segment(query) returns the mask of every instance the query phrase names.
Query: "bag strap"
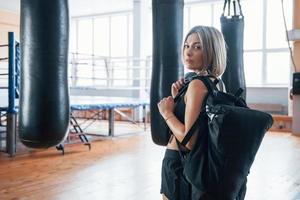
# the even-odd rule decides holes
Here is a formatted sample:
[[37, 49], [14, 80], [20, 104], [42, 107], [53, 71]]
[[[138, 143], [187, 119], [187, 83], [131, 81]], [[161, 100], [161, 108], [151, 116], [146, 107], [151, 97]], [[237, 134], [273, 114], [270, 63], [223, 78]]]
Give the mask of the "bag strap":
[[[219, 91], [219, 90], [216, 86], [219, 81], [223, 81], [213, 77], [216, 79], [213, 81], [209, 78], [213, 76], [196, 76], [191, 80], [193, 80], [197, 79], [202, 81], [205, 85], [207, 87], [208, 93], [208, 94], [204, 100], [202, 106], [203, 106], [202, 109], [200, 110], [204, 110], [203, 107], [205, 106], [207, 99], [209, 96], [214, 94], [214, 91]], [[183, 146], [187, 146], [186, 145], [189, 141], [195, 132], [199, 123], [198, 123], [205, 113], [201, 111], [198, 117], [194, 123], [181, 142], [177, 141], [178, 142]], [[234, 96], [237, 98], [240, 96], [243, 91], [243, 89], [239, 88], [237, 92], [236, 92]], [[200, 123], [199, 132], [201, 132], [203, 131], [205, 127], [205, 123]], [[221, 82], [220, 90], [222, 91], [223, 89], [223, 83]]]
[[175, 95], [174, 102], [177, 102], [179, 99], [187, 89], [188, 87], [188, 85], [190, 81], [186, 83], [185, 83], [182, 88], [181, 88], [176, 96]]
[[[218, 79], [213, 76], [198, 76], [193, 79], [196, 79], [201, 80], [205, 85], [208, 91], [208, 95], [207, 96], [211, 95], [212, 93], [213, 95], [213, 91], [218, 90], [217, 86], [215, 86], [219, 83], [219, 79]], [[209, 78], [212, 77], [216, 79], [213, 81]]]
[[[208, 90], [208, 94], [204, 100], [202, 104], [202, 106], [203, 106], [201, 110], [203, 110], [204, 105], [205, 106], [208, 96], [212, 94], [213, 90], [216, 90], [216, 84], [220, 81], [218, 79], [214, 79], [219, 81], [214, 81], [214, 82], [208, 78], [212, 76], [197, 76], [192, 79], [192, 80], [196, 79], [200, 80], [204, 83]], [[195, 132], [199, 124], [199, 123], [198, 123], [205, 113], [206, 112], [200, 112], [199, 116], [198, 117], [183, 139], [180, 143], [182, 146], [186, 146], [186, 145], [189, 141]], [[204, 123], [200, 123], [199, 131], [200, 132], [205, 128]]]
[[[190, 82], [196, 79], [201, 80], [205, 85], [208, 90], [208, 94], [204, 100], [202, 106], [203, 106], [201, 110], [203, 110], [204, 107], [207, 99], [209, 95], [213, 94], [213, 91], [218, 90], [216, 86], [219, 82], [220, 80], [214, 76], [213, 75], [203, 76], [195, 75], [197, 76], [192, 77], [191, 80], [186, 83], [185, 84], [179, 91], [175, 98], [174, 97], [174, 102], [177, 102], [178, 100], [183, 94], [187, 89]], [[187, 146], [186, 145], [189, 141], [195, 132], [199, 124], [198, 122], [201, 117], [206, 113], [201, 111], [198, 117], [190, 129], [187, 133], [182, 141], [180, 143], [176, 138], [177, 143], [179, 143], [183, 146]], [[199, 126], [205, 127], [203, 123]], [[213, 81], [209, 78], [214, 78], [215, 80]], [[223, 90], [223, 86], [221, 86], [221, 90]]]
[[[179, 142], [177, 138], [175, 137], [179, 153], [182, 163], [184, 163], [185, 159], [185, 157], [181, 149], [180, 144], [182, 147], [183, 143], [185, 147], [187, 143], [191, 137], [194, 133], [197, 127], [196, 125], [198, 125], [197, 122], [199, 120], [196, 120], [196, 122], [194, 124], [185, 137], [182, 142]], [[202, 133], [198, 136], [199, 138], [197, 139], [202, 140], [204, 136], [205, 138], [205, 130], [206, 128], [205, 123], [200, 123], [199, 132]], [[187, 139], [189, 136], [189, 138], [187, 141]], [[186, 136], [188, 136], [187, 138]]]
[[[202, 80], [207, 88], [212, 88], [217, 89], [216, 86], [219, 82], [221, 82], [220, 87], [221, 91], [223, 91], [223, 84], [222, 80], [212, 75], [202, 76], [196, 75], [192, 77], [187, 81], [179, 91], [177, 95], [175, 96], [174, 101], [175, 102], [179, 101], [178, 100], [183, 94], [187, 89], [190, 82], [196, 79]], [[208, 78], [214, 78], [214, 80], [213, 82]], [[210, 84], [212, 85], [209, 85]]]
[[186, 146], [186, 145], [189, 141], [195, 132], [198, 126], [200, 126], [199, 128], [199, 132], [202, 132], [204, 130], [205, 126], [204, 125], [206, 124], [202, 123], [198, 123], [202, 117], [202, 116], [204, 113], [205, 112], [201, 112], [199, 116], [196, 120], [193, 125], [189, 130], [183, 139], [180, 143], [182, 146]]

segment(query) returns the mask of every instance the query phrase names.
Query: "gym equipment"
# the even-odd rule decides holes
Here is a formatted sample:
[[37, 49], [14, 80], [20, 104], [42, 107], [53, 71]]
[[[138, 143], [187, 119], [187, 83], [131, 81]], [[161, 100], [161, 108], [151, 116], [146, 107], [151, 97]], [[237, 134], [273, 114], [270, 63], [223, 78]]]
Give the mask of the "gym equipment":
[[1, 61], [4, 62], [8, 61], [8, 69], [8, 73], [0, 73], [1, 77], [6, 76], [3, 80], [8, 80], [8, 84], [4, 86], [1, 85], [0, 90], [8, 90], [7, 92], [8, 96], [7, 101], [2, 101], [5, 99], [1, 99], [0, 108], [0, 114], [1, 118], [0, 125], [1, 130], [0, 131], [1, 136], [0, 141], [0, 150], [2, 150], [2, 140], [6, 140], [5, 150], [3, 150], [11, 156], [15, 155], [16, 151], [16, 126], [17, 108], [15, 100], [19, 97], [19, 93], [20, 59], [20, 46], [19, 42], [15, 38], [15, 34], [12, 32], [8, 32], [8, 45], [0, 45], [0, 47], [8, 47], [8, 58], [2, 58]]
[[[246, 101], [246, 87], [244, 71], [243, 52], [244, 27], [244, 18], [240, 4], [240, 0], [235, 1], [235, 0], [232, 1], [234, 14], [232, 15], [230, 14], [231, 8], [230, 10], [231, 0], [225, 0], [222, 15], [220, 19], [221, 23], [221, 30], [227, 45], [227, 62], [226, 69], [223, 75], [222, 74], [222, 79], [225, 83], [227, 92], [234, 94], [239, 88], [242, 88], [244, 92], [243, 92], [242, 96]], [[228, 2], [228, 12], [225, 17], [225, 10]], [[236, 7], [236, 3], [238, 3], [238, 8]], [[236, 13], [239, 9], [239, 14]]]
[[[115, 97], [111, 97], [89, 96], [71, 96], [71, 112], [78, 110], [87, 110], [100, 111], [107, 110], [108, 112], [108, 136], [114, 137], [115, 136], [114, 125], [114, 114], [117, 113], [121, 115], [121, 116], [134, 123], [137, 123], [133, 119], [128, 116], [126, 116], [123, 112], [118, 109], [123, 108], [135, 108], [142, 107], [143, 111], [143, 114], [144, 130], [146, 130], [146, 106], [150, 105], [149, 104], [149, 101], [144, 99], [131, 98]], [[76, 131], [76, 127], [72, 124], [77, 124], [76, 120], [74, 117], [72, 121], [71, 119], [71, 123], [75, 129]], [[78, 128], [78, 132], [84, 132], [80, 130], [82, 128]]]
[[19, 136], [22, 143], [28, 147], [35, 148], [47, 148], [58, 144], [66, 138], [68, 132], [69, 120], [69, 95], [67, 69], [68, 65], [68, 51], [69, 25], [68, 0], [21, 0], [21, 50], [22, 54], [21, 59], [21, 86], [20, 101], [19, 124]]
[[159, 145], [166, 145], [170, 136], [167, 130], [166, 124], [164, 120], [161, 116], [158, 110], [157, 104], [163, 97], [170, 96], [171, 84], [176, 81], [179, 77], [183, 75], [183, 69], [181, 61], [181, 49], [183, 29], [183, 0], [152, 0], [153, 22], [153, 53], [152, 74], [150, 94], [151, 124], [151, 133], [153, 142]]

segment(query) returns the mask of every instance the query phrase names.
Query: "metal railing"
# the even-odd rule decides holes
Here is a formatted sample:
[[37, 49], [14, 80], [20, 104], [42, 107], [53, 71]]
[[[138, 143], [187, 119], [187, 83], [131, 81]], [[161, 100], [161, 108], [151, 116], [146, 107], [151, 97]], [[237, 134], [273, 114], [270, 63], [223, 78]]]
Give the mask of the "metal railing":
[[[15, 34], [12, 32], [8, 32], [8, 45], [1, 45], [1, 47], [8, 47], [8, 58], [2, 59], [2, 61], [5, 61], [5, 64], [8, 64], [6, 71], [2, 69], [2, 67], [6, 68], [1, 65], [1, 81], [0, 80], [1, 85], [0, 89], [3, 90], [7, 90], [8, 96], [8, 105], [6, 110], [6, 104], [3, 109], [0, 110], [1, 120], [0, 127], [1, 125], [1, 140], [4, 139], [6, 140], [5, 152], [9, 153], [12, 157], [16, 152], [16, 134], [17, 110], [16, 99], [19, 95], [20, 77], [20, 44], [15, 38]], [[2, 151], [2, 141], [0, 141], [0, 148]], [[3, 137], [3, 133], [5, 133], [5, 137]], [[6, 85], [2, 85], [4, 82]]]
[[153, 57], [149, 56], [143, 59], [131, 57], [108, 57], [92, 55], [75, 53], [70, 53], [69, 78], [70, 78], [69, 82], [71, 87], [106, 88], [122, 88], [144, 90], [148, 92], [150, 87], [152, 58]]

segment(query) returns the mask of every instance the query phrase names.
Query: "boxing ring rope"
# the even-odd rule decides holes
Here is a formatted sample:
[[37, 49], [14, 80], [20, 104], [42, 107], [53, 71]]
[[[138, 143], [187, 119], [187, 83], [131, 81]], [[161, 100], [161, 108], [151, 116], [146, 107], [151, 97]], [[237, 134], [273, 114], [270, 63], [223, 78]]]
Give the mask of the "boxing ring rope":
[[[151, 72], [151, 57], [144, 59], [137, 59], [130, 57], [111, 58], [85, 54], [72, 53], [70, 65], [71, 74], [70, 79], [71, 87], [78, 87], [77, 80], [84, 79], [92, 79], [94, 83], [90, 88], [122, 88], [138, 90], [143, 90], [147, 93], [149, 92]], [[0, 90], [8, 90], [8, 104], [0, 106], [1, 121], [0, 122], [0, 150], [12, 155], [16, 154], [16, 137], [18, 104], [16, 101], [19, 96], [20, 78], [20, 44], [15, 39], [14, 33], [9, 32], [9, 45], [0, 45], [0, 47], [8, 47], [8, 57], [2, 58], [0, 63], [8, 64], [8, 68], [0, 68], [0, 76], [8, 76], [8, 78], [0, 78], [0, 84], [6, 82], [7, 86], [0, 86]], [[114, 129], [114, 114], [117, 113], [130, 122], [137, 124], [135, 119], [131, 118], [123, 113], [119, 108], [127, 108], [134, 109], [140, 107], [143, 109], [143, 116], [142, 121], [144, 124], [144, 130], [146, 130], [146, 106], [150, 104], [146, 93], [146, 98], [141, 99], [137, 98], [119, 98], [114, 100], [108, 97], [71, 97], [71, 112], [70, 124], [75, 132], [79, 137], [82, 142], [90, 148], [90, 144], [83, 131], [76, 119], [72, 114], [72, 111], [78, 110], [89, 111], [95, 111], [99, 112], [108, 111], [108, 134], [104, 136], [116, 137]], [[93, 74], [92, 78], [77, 76], [76, 72], [79, 68], [92, 67]], [[127, 75], [125, 78], [121, 77], [117, 78], [113, 75], [118, 72]], [[126, 83], [123, 88], [116, 84], [116, 81], [124, 81], [121, 83]], [[104, 77], [98, 77], [94, 74], [105, 72]], [[2, 148], [2, 140], [6, 139], [5, 151]], [[139, 77], [136, 79], [132, 73], [137, 73]], [[97, 84], [97, 81], [103, 81], [102, 84]], [[63, 145], [56, 148], [63, 148]]]
[[[146, 108], [149, 104], [149, 100], [147, 99], [126, 98], [118, 97], [112, 97], [92, 96], [71, 96], [71, 112], [76, 111], [97, 111], [101, 112], [105, 110], [108, 111], [108, 135], [94, 134], [87, 133], [87, 134], [99, 136], [108, 136], [112, 137], [116, 136], [114, 129], [115, 113], [119, 114], [127, 120], [135, 124], [139, 124], [135, 120], [123, 113], [119, 108], [135, 108], [142, 107], [143, 111], [143, 116], [142, 121], [144, 125], [144, 132], [146, 129], [146, 121], [147, 123], [146, 114]], [[89, 118], [94, 119], [94, 116], [100, 114], [96, 112]], [[76, 122], [75, 124], [80, 126], [84, 123], [80, 124]], [[84, 128], [80, 128], [82, 133]], [[75, 116], [71, 116], [71, 118], [74, 117]]]
[[[142, 90], [147, 94], [139, 98], [106, 97], [104, 96], [86, 96], [81, 94], [77, 96], [71, 96], [70, 99], [71, 110], [70, 123], [70, 132], [68, 139], [72, 133], [78, 134], [81, 141], [86, 144], [89, 142], [86, 136], [87, 135], [106, 137], [113, 137], [117, 136], [115, 133], [115, 112], [127, 120], [128, 121], [139, 126], [139, 125], [135, 119], [125, 114], [121, 109], [124, 108], [134, 109], [138, 108], [142, 108], [142, 114], [143, 130], [146, 130], [147, 119], [146, 106], [149, 105], [149, 92], [151, 72], [151, 56], [143, 60], [130, 57], [117, 57], [113, 58], [88, 54], [70, 53], [69, 72], [69, 81], [71, 88], [88, 89], [117, 89]], [[102, 119], [100, 115], [107, 112], [108, 114], [108, 130], [107, 134], [95, 133], [89, 133], [85, 130], [95, 122]], [[91, 116], [80, 123], [74, 113], [77, 111], [87, 111]], [[118, 69], [125, 78], [117, 78], [113, 75]], [[82, 77], [78, 72], [80, 70], [85, 72], [89, 70], [89, 74]], [[77, 84], [82, 80], [88, 80], [90, 84], [84, 85]], [[122, 87], [114, 83], [117, 81], [123, 81], [124, 86]], [[56, 148], [64, 152], [63, 143]], [[129, 75], [134, 73], [134, 69], [138, 76], [136, 79], [133, 75]], [[97, 76], [97, 74], [102, 74], [102, 77]], [[129, 133], [123, 134], [121, 136], [131, 134]], [[142, 62], [145, 64], [141, 67]], [[101, 84], [98, 83], [102, 80]], [[142, 76], [141, 73], [145, 73]]]
[[[85, 54], [77, 53], [70, 53], [70, 79], [71, 87], [76, 88], [97, 88], [95, 89], [104, 88], [111, 88], [109, 89], [124, 87], [122, 88], [137, 90], [143, 90], [144, 92], [149, 94], [151, 71], [152, 67], [151, 65], [152, 59], [151, 55], [143, 59], [131, 57], [108, 57]], [[90, 72], [91, 76], [84, 75]]]

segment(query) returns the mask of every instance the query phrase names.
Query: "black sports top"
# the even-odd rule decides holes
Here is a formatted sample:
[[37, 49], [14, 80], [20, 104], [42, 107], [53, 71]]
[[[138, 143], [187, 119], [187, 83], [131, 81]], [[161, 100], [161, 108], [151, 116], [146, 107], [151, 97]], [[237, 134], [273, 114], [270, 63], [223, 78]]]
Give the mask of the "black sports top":
[[186, 91], [185, 91], [178, 100], [175, 104], [174, 112], [175, 116], [179, 119], [180, 123], [181, 121], [184, 125], [185, 119], [185, 111], [186, 105], [184, 99], [184, 98]]
[[[178, 99], [175, 103], [174, 114], [180, 122], [184, 124], [185, 122], [185, 110], [186, 106], [185, 101], [184, 95], [185, 96], [187, 90], [185, 90]], [[178, 148], [180, 148], [181, 152], [184, 153], [188, 153], [189, 151], [190, 150], [181, 145], [177, 142], [178, 146], [179, 144]], [[175, 135], [171, 135], [170, 142], [174, 136]]]

